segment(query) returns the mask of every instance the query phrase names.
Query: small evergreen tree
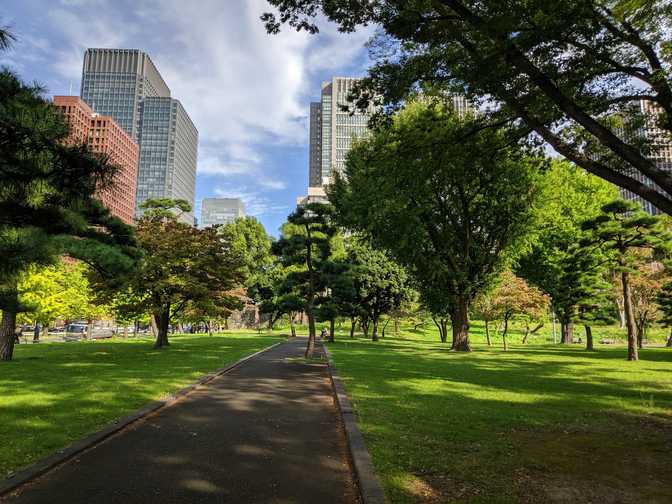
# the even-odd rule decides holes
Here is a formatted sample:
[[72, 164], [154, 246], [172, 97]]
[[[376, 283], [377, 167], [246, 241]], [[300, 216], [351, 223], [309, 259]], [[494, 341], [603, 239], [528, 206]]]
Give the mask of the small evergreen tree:
[[638, 360], [638, 354], [637, 333], [632, 302], [631, 285], [629, 279], [631, 274], [635, 274], [633, 250], [642, 249], [657, 250], [667, 248], [669, 240], [669, 235], [663, 228], [660, 218], [646, 214], [641, 209], [638, 203], [618, 199], [603, 206], [602, 213], [598, 216], [585, 222], [581, 227], [589, 234], [581, 243], [582, 247], [588, 252], [595, 247], [601, 248], [610, 259], [620, 275], [623, 294], [628, 340], [628, 360]]

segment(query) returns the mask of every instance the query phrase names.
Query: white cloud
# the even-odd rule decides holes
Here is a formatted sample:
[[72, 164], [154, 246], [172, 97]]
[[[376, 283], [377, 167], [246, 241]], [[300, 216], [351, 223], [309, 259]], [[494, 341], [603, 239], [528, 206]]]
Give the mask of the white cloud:
[[[271, 146], [303, 146], [307, 144], [309, 102], [319, 97], [319, 77], [340, 72], [363, 55], [363, 46], [372, 31], [364, 30], [352, 35], [339, 34], [335, 28], [322, 23], [322, 32], [315, 36], [285, 28], [279, 35], [267, 35], [259, 16], [270, 8], [266, 0], [201, 0], [194, 2], [179, 0], [61, 0], [57, 3], [45, 0], [40, 22], [52, 35], [41, 35], [31, 41], [32, 52], [43, 56], [45, 64], [52, 65], [57, 92], [65, 92], [70, 80], [78, 90], [84, 50], [88, 47], [114, 47], [141, 48], [149, 53], [171, 90], [171, 94], [182, 102], [199, 131], [199, 175], [233, 181], [249, 175], [250, 190], [246, 194], [250, 207], [258, 211], [273, 212], [275, 207], [252, 193], [287, 189], [287, 174], [273, 172], [283, 168], [269, 168], [272, 164], [267, 148]], [[306, 188], [296, 187], [293, 192], [300, 194]], [[51, 47], [44, 43], [48, 37]]]

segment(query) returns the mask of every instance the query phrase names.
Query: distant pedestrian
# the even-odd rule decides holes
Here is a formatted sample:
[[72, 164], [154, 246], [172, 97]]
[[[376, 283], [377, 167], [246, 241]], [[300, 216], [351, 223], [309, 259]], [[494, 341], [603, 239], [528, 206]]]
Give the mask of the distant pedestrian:
[[326, 328], [323, 327], [320, 336], [323, 340], [324, 339], [327, 337], [327, 332]]

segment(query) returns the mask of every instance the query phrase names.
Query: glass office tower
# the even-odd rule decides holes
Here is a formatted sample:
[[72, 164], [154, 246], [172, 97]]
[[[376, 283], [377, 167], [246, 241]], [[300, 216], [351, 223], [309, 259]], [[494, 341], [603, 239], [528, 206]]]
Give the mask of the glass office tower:
[[194, 221], [193, 207], [195, 196], [195, 183], [197, 160], [198, 132], [181, 103], [176, 99], [161, 97], [152, 97], [142, 100], [140, 120], [140, 152], [136, 200], [136, 217], [140, 218], [143, 212], [138, 206], [148, 199], [159, 198], [184, 199], [192, 205], [192, 211], [181, 216], [180, 221], [193, 225]]

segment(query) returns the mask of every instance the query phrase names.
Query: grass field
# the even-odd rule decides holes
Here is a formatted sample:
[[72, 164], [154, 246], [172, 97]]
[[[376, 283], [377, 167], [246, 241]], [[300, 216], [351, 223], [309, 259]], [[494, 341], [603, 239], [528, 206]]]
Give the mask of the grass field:
[[[403, 331], [397, 339], [389, 335], [377, 344], [361, 339], [353, 341], [341, 334], [330, 349], [358, 416], [358, 421], [390, 499], [395, 503], [419, 502], [484, 503], [672, 503], [672, 349], [658, 348], [643, 349], [640, 362], [627, 362], [625, 347], [599, 345], [595, 353], [586, 353], [580, 345], [564, 346], [544, 344], [521, 346], [519, 335], [512, 335], [513, 348], [508, 352], [478, 343], [471, 354], [454, 354], [439, 342], [435, 331]], [[474, 340], [482, 341], [482, 324], [473, 323]]]
[[171, 346], [165, 350], [153, 350], [150, 339], [128, 339], [75, 343], [56, 343], [16, 346], [15, 361], [0, 364], [0, 478], [53, 452], [150, 402], [177, 390], [206, 373], [224, 366], [278, 341], [279, 332], [273, 337], [250, 331], [212, 336], [195, 335], [171, 337]]

